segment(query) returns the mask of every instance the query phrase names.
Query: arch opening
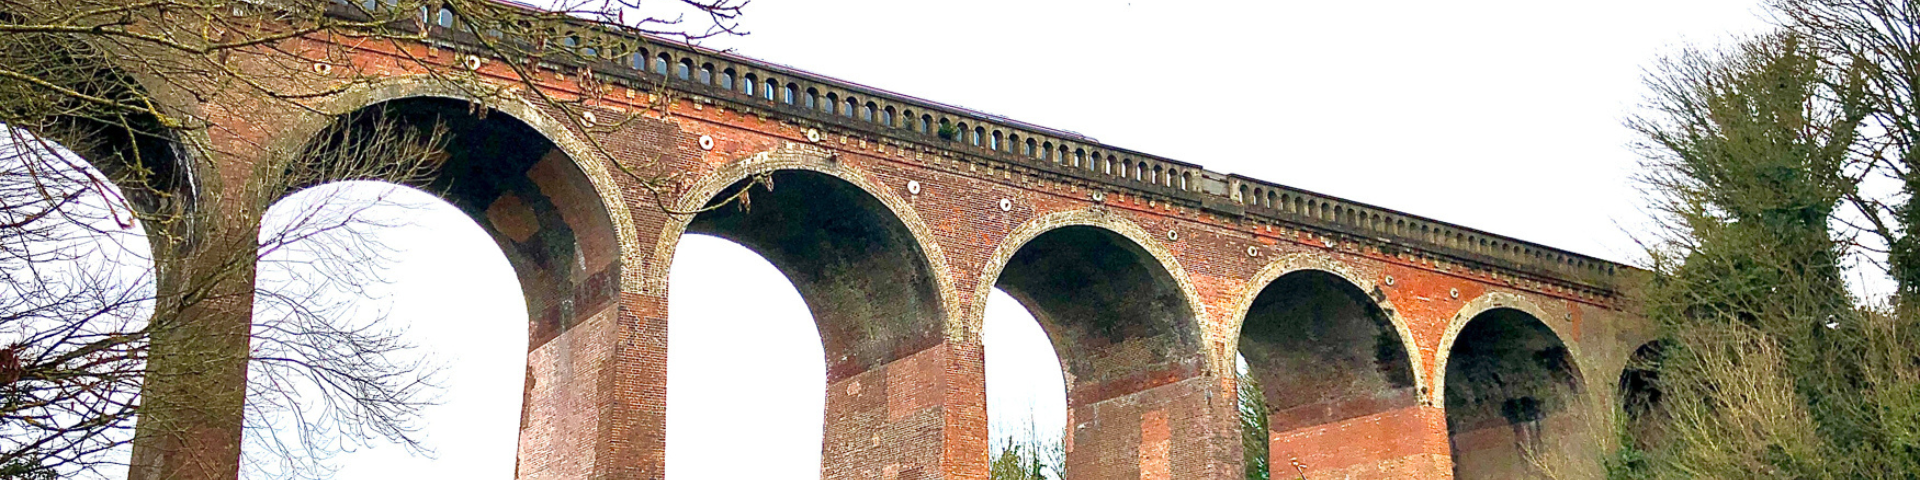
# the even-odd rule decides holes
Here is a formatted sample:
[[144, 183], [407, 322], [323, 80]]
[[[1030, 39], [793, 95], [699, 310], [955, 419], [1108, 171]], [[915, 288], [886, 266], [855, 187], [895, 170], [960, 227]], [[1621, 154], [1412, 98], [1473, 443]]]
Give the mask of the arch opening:
[[433, 174], [414, 186], [442, 198], [485, 228], [506, 255], [524, 289], [530, 320], [530, 348], [537, 348], [595, 313], [613, 306], [619, 271], [618, 244], [610, 216], [588, 177], [570, 157], [543, 134], [517, 118], [499, 111], [477, 116], [467, 102], [455, 99], [412, 97], [375, 104], [342, 119], [346, 127], [332, 130], [332, 136], [317, 139], [319, 145], [338, 144], [353, 136], [367, 136], [383, 122], [420, 131], [443, 130], [444, 154]]
[[[1324, 270], [1302, 270], [1284, 274], [1262, 288], [1249, 305], [1238, 336], [1238, 353], [1247, 365], [1244, 377], [1254, 383], [1259, 396], [1241, 401], [1258, 400], [1265, 416], [1266, 432], [1242, 431], [1247, 447], [1243, 460], [1248, 467], [1261, 464], [1260, 447], [1266, 446], [1266, 465], [1287, 465], [1291, 459], [1308, 453], [1316, 446], [1290, 444], [1287, 433], [1415, 408], [1418, 402], [1416, 382], [1404, 339], [1377, 300], [1346, 279]], [[1336, 466], [1320, 465], [1323, 470]]]
[[1044, 479], [1064, 479], [1066, 433], [1068, 425], [1065, 376], [1060, 358], [1046, 331], [1025, 306], [1002, 290], [994, 289], [987, 299], [982, 329], [986, 379], [989, 471], [992, 478], [1025, 478], [1038, 470]]
[[[677, 245], [670, 274], [668, 342], [665, 465], [668, 479], [730, 478], [740, 474], [741, 439], [751, 437], [754, 476], [762, 478], [806, 478], [820, 475], [825, 382], [824, 349], [804, 300], [780, 271], [750, 249], [715, 236], [687, 235]], [[745, 298], [752, 301], [714, 301]]]
[[[439, 154], [430, 160], [431, 173], [398, 180], [440, 198], [481, 228], [505, 258], [518, 283], [527, 323], [515, 327], [525, 341], [522, 355], [505, 355], [523, 369], [520, 375], [505, 375], [521, 387], [517, 443], [520, 448], [551, 448], [563, 433], [554, 426], [566, 420], [539, 413], [560, 405], [579, 404], [592, 395], [600, 377], [562, 365], [576, 341], [564, 341], [581, 325], [611, 323], [619, 303], [621, 253], [611, 214], [588, 174], [547, 133], [505, 111], [475, 111], [467, 101], [449, 98], [412, 96], [378, 102], [336, 119], [331, 127], [309, 141], [306, 152], [323, 152], [332, 146], [351, 144], [353, 138], [370, 138], [383, 128], [437, 133], [443, 144]], [[511, 468], [521, 474], [558, 473], [564, 475], [578, 466], [523, 452]], [[366, 170], [317, 165], [309, 187], [355, 178]]]
[[1660, 382], [1661, 363], [1665, 360], [1669, 343], [1665, 341], [1653, 341], [1642, 345], [1633, 352], [1620, 375], [1616, 393], [1622, 422], [1626, 431], [1623, 439], [1632, 442], [1622, 446], [1643, 452], [1656, 448], [1665, 443], [1667, 435], [1664, 427], [1669, 423], [1670, 415], [1665, 408], [1665, 393]]
[[1636, 422], [1647, 418], [1656, 412], [1665, 398], [1659, 383], [1660, 362], [1664, 359], [1666, 343], [1657, 341], [1647, 343], [1637, 348], [1631, 356], [1621, 374], [1618, 384], [1620, 402], [1629, 422]]
[[[100, 343], [103, 338], [147, 338], [148, 321], [155, 309], [157, 267], [147, 226], [128, 210], [140, 208], [116, 182], [102, 182], [114, 160], [89, 157], [77, 151], [96, 154], [113, 150], [79, 148], [0, 122], [0, 226], [0, 317], [0, 342], [9, 345], [7, 356], [17, 359], [6, 392], [8, 420], [0, 422], [0, 451], [10, 457], [7, 467], [22, 478], [124, 477], [145, 373], [148, 341]], [[48, 362], [42, 360], [72, 356], [86, 362]]]
[[1475, 315], [1457, 335], [1446, 360], [1445, 385], [1446, 416], [1456, 478], [1528, 478], [1536, 475], [1527, 456], [1557, 443], [1558, 436], [1572, 429], [1568, 424], [1581, 383], [1569, 349], [1549, 327], [1528, 313], [1513, 308], [1497, 308]]
[[[927, 441], [927, 433], [946, 429], [942, 410], [944, 389], [928, 387], [928, 382], [943, 381], [947, 356], [944, 307], [930, 259], [906, 224], [876, 196], [847, 180], [812, 170], [778, 170], [750, 180], [742, 180], [716, 193], [705, 210], [689, 220], [685, 233], [718, 237], [742, 246], [764, 258], [788, 280], [805, 304], [822, 345], [826, 389], [820, 453], [820, 475], [829, 478], [875, 478], [888, 468], [931, 473], [939, 468], [940, 443]], [[745, 202], [721, 204], [742, 194]]]
[[1195, 328], [1195, 316], [1180, 285], [1156, 257], [1130, 238], [1102, 227], [1072, 225], [1044, 231], [1019, 247], [999, 273], [994, 285], [1025, 306], [1048, 333], [1064, 367], [1067, 395], [1066, 473], [1077, 478], [1118, 478], [1152, 473], [1150, 469], [1171, 469], [1171, 465], [1144, 460], [1149, 454], [1126, 455], [1122, 452], [1148, 452], [1157, 456], [1180, 456], [1186, 446], [1171, 443], [1172, 433], [1189, 427], [1170, 414], [1198, 406], [1181, 404], [1192, 399], [1179, 393], [1189, 389], [1199, 389], [1204, 362]]
[[[301, 339], [390, 338], [416, 348], [378, 354], [377, 361], [352, 363], [365, 374], [394, 374], [395, 378], [428, 378], [437, 388], [416, 390], [407, 400], [439, 399], [418, 408], [413, 437], [434, 453], [430, 458], [392, 440], [359, 438], [367, 433], [322, 421], [341, 406], [313, 398], [289, 401], [271, 396], [249, 398], [242, 464], [254, 475], [273, 477], [323, 472], [348, 478], [410, 476], [500, 477], [514, 472], [523, 408], [526, 362], [519, 354], [528, 348], [526, 294], [492, 231], [446, 201], [422, 190], [383, 182], [345, 181], [320, 184], [287, 196], [272, 205], [264, 215], [257, 288], [272, 295], [255, 295], [255, 355], [273, 358], [288, 358], [327, 369], [339, 358], [303, 345]], [[302, 384], [299, 368], [257, 361], [249, 373], [251, 383]], [[332, 453], [284, 449], [301, 437], [325, 445], [365, 445]], [[299, 386], [296, 392], [342, 399], [347, 392], [323, 392], [324, 387]]]
[[[720, 237], [747, 247], [768, 260], [794, 283], [818, 323], [828, 354], [829, 382], [838, 382], [929, 348], [942, 341], [942, 312], [934, 276], [920, 247], [906, 227], [877, 199], [856, 186], [828, 175], [806, 171], [784, 170], [769, 174], [770, 189], [755, 187], [748, 195], [751, 207], [720, 206], [696, 215], [686, 232]], [[716, 195], [716, 201], [727, 199], [751, 184], [742, 181]]]

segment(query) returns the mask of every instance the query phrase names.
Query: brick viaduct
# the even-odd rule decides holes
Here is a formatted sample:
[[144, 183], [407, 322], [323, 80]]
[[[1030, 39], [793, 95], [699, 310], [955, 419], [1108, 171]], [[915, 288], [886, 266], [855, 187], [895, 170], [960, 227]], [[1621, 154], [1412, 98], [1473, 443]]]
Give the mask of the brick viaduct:
[[[1522, 475], [1520, 445], [1550, 437], [1577, 395], [1612, 398], [1628, 355], [1647, 338], [1646, 326], [1623, 306], [1631, 267], [1498, 235], [1103, 144], [1093, 139], [684, 44], [626, 37], [640, 50], [591, 65], [593, 83], [571, 74], [542, 74], [539, 87], [551, 98], [588, 99], [583, 114], [570, 115], [524, 91], [476, 116], [460, 90], [420, 72], [407, 56], [470, 69], [469, 82], [518, 85], [505, 66], [468, 53], [458, 32], [442, 23], [426, 45], [364, 47], [349, 61], [386, 79], [326, 100], [320, 109], [214, 131], [209, 141], [298, 150], [335, 122], [360, 122], [370, 110], [407, 122], [444, 122], [452, 139], [443, 173], [429, 188], [470, 215], [501, 247], [518, 274], [531, 317], [517, 473], [523, 479], [653, 479], [663, 477], [669, 271], [678, 239], [689, 233], [721, 236], [759, 252], [791, 280], [815, 317], [828, 358], [822, 478], [985, 479], [988, 436], [981, 323], [989, 289], [1002, 287], [1036, 316], [1059, 353], [1069, 388], [1068, 474], [1082, 479], [1238, 478], [1242, 452], [1236, 412], [1236, 352], [1242, 353], [1272, 407], [1270, 445], [1277, 470], [1299, 461], [1312, 478], [1514, 478]], [[751, 209], [727, 208], [692, 211], [750, 187]], [[245, 106], [209, 104], [197, 107], [217, 124]], [[245, 175], [215, 164], [210, 175]], [[645, 186], [637, 177], [673, 180]]]

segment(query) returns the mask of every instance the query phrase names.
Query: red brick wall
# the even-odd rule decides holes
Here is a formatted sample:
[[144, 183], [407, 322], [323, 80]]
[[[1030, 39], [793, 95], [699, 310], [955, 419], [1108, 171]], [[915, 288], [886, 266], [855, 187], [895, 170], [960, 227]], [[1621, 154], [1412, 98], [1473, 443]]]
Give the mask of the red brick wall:
[[[1202, 365], [1164, 381], [1138, 382], [1073, 406], [1069, 474], [1075, 478], [1231, 478], [1240, 474], [1231, 367], [1240, 306], [1264, 285], [1253, 284], [1257, 273], [1284, 256], [1307, 256], [1344, 267], [1375, 285], [1418, 351], [1411, 352], [1420, 392], [1417, 406], [1272, 434], [1276, 471], [1298, 458], [1312, 479], [1338, 473], [1358, 478], [1451, 477], [1445, 417], [1437, 392], [1448, 336], [1483, 295], [1518, 299], [1571, 344], [1583, 370], [1614, 363], [1608, 358], [1582, 358], [1580, 350], [1607, 351], [1627, 338], [1582, 335], [1577, 311], [1617, 309], [1615, 305], [1538, 279], [1319, 229], [1210, 212], [1187, 200], [1154, 197], [1122, 186], [1097, 184], [924, 145], [874, 137], [809, 121], [786, 121], [767, 110], [689, 97], [673, 101], [665, 116], [644, 110], [650, 94], [616, 87], [608, 96], [590, 101], [604, 125], [635, 115], [648, 116], [614, 131], [588, 133], [620, 163], [656, 175], [673, 174], [682, 179], [661, 192], [670, 202], [720, 170], [793, 143], [831, 151], [805, 165], [848, 179], [919, 219], [908, 226], [924, 239], [946, 301], [945, 342], [829, 384], [822, 475], [831, 478], [985, 478], [986, 426], [983, 361], [978, 323], [987, 290], [1012, 233], [1036, 219], [1079, 211], [1103, 228], [1132, 229], [1132, 239], [1170, 266], [1197, 313], [1185, 328], [1202, 345]], [[576, 312], [570, 329], [537, 341], [528, 355], [528, 381], [518, 475], [525, 478], [660, 478], [663, 472], [667, 306], [665, 280], [671, 248], [686, 220], [662, 213], [654, 193], [619, 173], [592, 179], [598, 194], [578, 185], [550, 195], [568, 201], [566, 221], [580, 232], [597, 217], [586, 207], [607, 192], [627, 206], [611, 216], [631, 238], [582, 237], [583, 249], [605, 253], [618, 244], [619, 301], [610, 309]], [[380, 52], [368, 51], [356, 59], [372, 71], [399, 74], [407, 70]], [[563, 75], [545, 84], [555, 98], [577, 99], [579, 90]], [[712, 152], [698, 147], [702, 134], [716, 140]], [[822, 141], [807, 141], [808, 128], [820, 129]], [[294, 130], [289, 126], [260, 125], [261, 131]], [[921, 193], [907, 192], [908, 181], [919, 181]], [[1610, 372], [1597, 371], [1594, 382], [1605, 383]], [[482, 75], [505, 75], [492, 65]]]

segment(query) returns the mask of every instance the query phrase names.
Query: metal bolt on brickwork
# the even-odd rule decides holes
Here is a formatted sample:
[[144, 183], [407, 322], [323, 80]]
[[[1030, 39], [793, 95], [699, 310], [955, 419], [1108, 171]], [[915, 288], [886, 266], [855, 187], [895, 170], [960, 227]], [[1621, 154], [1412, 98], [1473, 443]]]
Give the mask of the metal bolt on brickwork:
[[1456, 299], [1460, 298], [1460, 293], [1457, 288], [1449, 289], [1449, 294], [1451, 298]]
[[463, 65], [470, 70], [478, 70], [482, 65], [482, 60], [475, 55], [468, 55], [463, 61]]
[[1166, 234], [1167, 239], [1170, 241], [1179, 241], [1179, 234], [1177, 230], [1169, 230]]
[[315, 73], [323, 75], [329, 75], [332, 70], [332, 66], [330, 63], [320, 62], [314, 62], [312, 69]]
[[999, 208], [1004, 211], [1011, 211], [1013, 206], [1012, 200], [1003, 198], [999, 202]]
[[1389, 286], [1393, 286], [1395, 283], [1395, 278], [1391, 276], [1387, 276], [1384, 280], [1385, 285]]
[[1260, 252], [1258, 246], [1249, 246], [1246, 248], [1246, 252], [1249, 257], [1256, 257], [1260, 256]]
[[704, 150], [712, 150], [715, 146], [715, 141], [710, 135], [701, 135], [698, 140], [700, 148]]
[[1099, 191], [1095, 191], [1090, 194], [1092, 200], [1096, 202], [1104, 202], [1106, 198], [1105, 192]]
[[818, 130], [809, 128], [805, 133], [805, 136], [809, 142], [821, 142], [822, 136]]
[[589, 127], [593, 127], [597, 125], [597, 117], [592, 111], [586, 111], [581, 114], [581, 119], [584, 126]]
[[919, 182], [910, 180], [907, 184], [907, 189], [910, 194], [918, 195], [921, 191], [921, 186]]

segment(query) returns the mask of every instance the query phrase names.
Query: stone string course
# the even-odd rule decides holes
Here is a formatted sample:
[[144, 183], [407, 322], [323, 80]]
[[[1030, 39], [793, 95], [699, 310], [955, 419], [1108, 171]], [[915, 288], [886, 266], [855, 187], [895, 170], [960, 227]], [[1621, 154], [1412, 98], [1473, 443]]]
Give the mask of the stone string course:
[[[906, 95], [729, 53], [659, 38], [628, 36], [583, 23], [566, 42], [599, 60], [588, 65], [552, 65], [558, 69], [587, 68], [617, 84], [644, 91], [668, 90], [693, 102], [726, 105], [749, 115], [778, 116], [782, 121], [828, 133], [852, 134], [898, 145], [1026, 169], [1029, 175], [1063, 176], [1105, 190], [1132, 191], [1225, 216], [1343, 236], [1414, 255], [1441, 255], [1445, 261], [1496, 269], [1581, 295], [1602, 296], [1613, 295], [1617, 276], [1633, 267], [1500, 235], [1252, 178], [1207, 170], [1199, 165], [1105, 144], [1087, 136]], [[454, 13], [427, 27], [440, 45], [454, 51], [471, 51], [461, 46], [472, 39]], [[339, 5], [336, 14], [356, 16], [354, 6]], [[951, 135], [942, 133], [940, 125], [952, 125]]]

